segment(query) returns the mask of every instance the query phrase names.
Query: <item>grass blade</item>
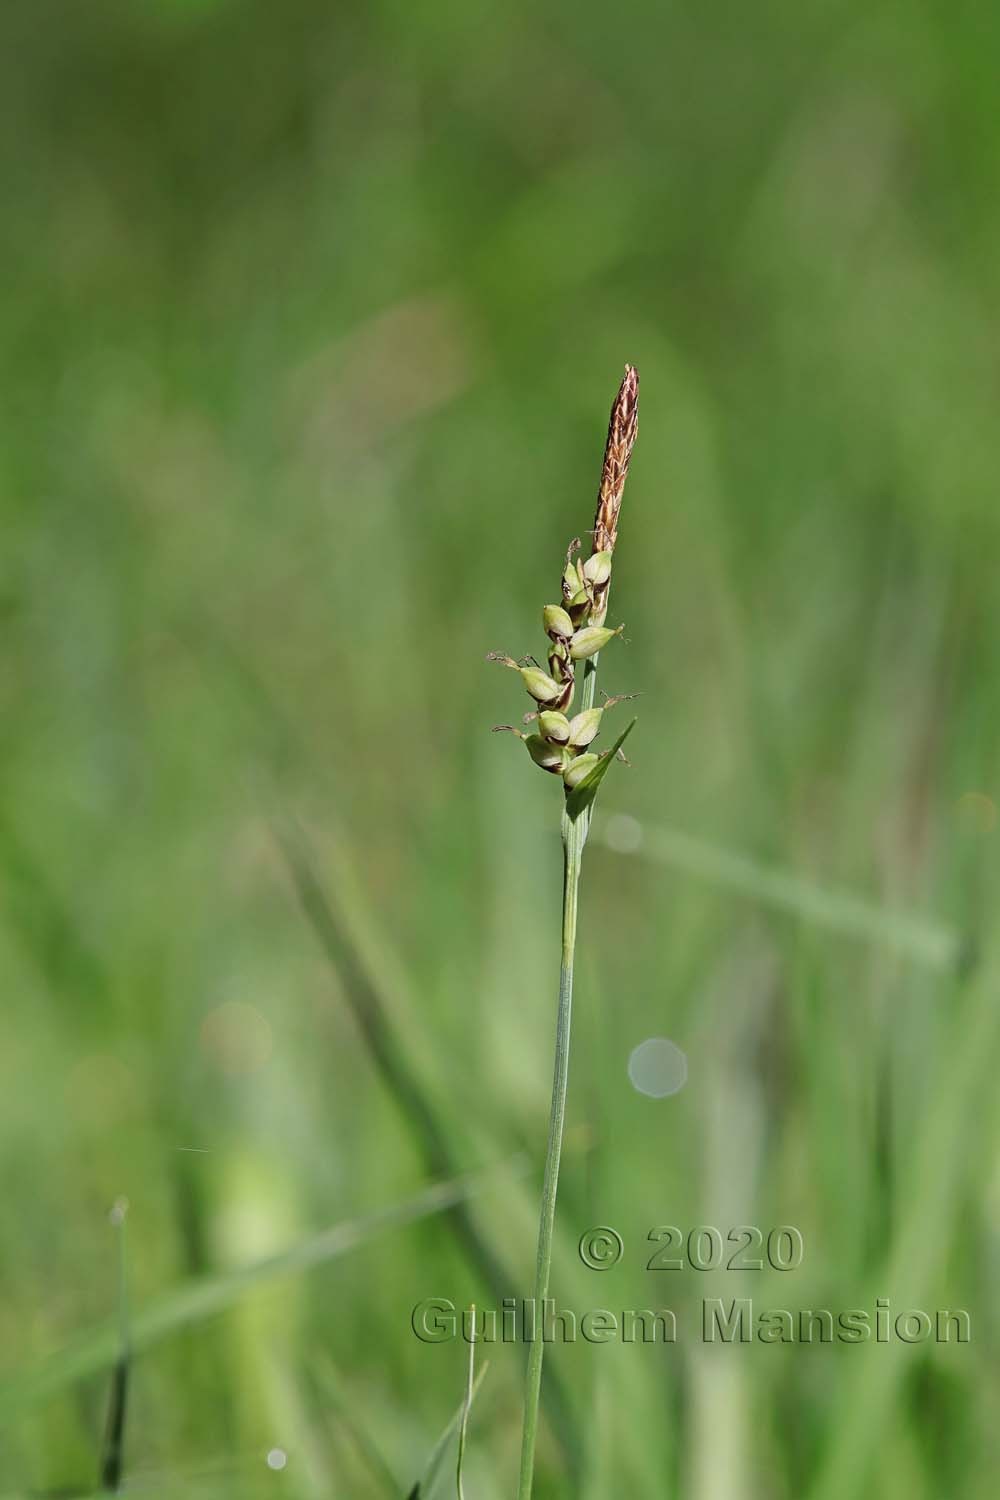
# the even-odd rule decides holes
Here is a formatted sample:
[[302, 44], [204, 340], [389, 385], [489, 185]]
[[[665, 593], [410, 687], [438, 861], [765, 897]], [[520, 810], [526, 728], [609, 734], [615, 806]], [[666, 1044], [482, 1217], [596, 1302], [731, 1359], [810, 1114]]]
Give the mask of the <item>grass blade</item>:
[[787, 912], [844, 935], [880, 943], [935, 969], [956, 968], [964, 954], [960, 934], [943, 924], [885, 908], [841, 889], [825, 886], [785, 868], [767, 865], [739, 851], [720, 846], [671, 828], [639, 826], [635, 847], [625, 850], [614, 833], [614, 824], [607, 821], [593, 833], [595, 841], [614, 852], [634, 854], [726, 887], [762, 903]]
[[[924, 1111], [922, 1126], [913, 1143], [908, 1165], [908, 1190], [902, 1195], [903, 1213], [880, 1276], [872, 1282], [879, 1290], [905, 1287], [911, 1306], [927, 1306], [962, 1222], [960, 1209], [963, 1174], [954, 1164], [971, 1161], [977, 1123], [992, 1096], [1000, 1039], [1000, 1013], [991, 981], [980, 978], [957, 995], [951, 1042]], [[808, 1488], [808, 1500], [857, 1500], [865, 1493], [880, 1444], [891, 1425], [894, 1401], [922, 1346], [897, 1341], [889, 1347], [865, 1344], [850, 1381], [842, 1384], [826, 1430], [828, 1434], [814, 1483]], [[928, 1234], [927, 1225], [940, 1226], [937, 1234]]]
[[[457, 1173], [457, 1160], [448, 1131], [444, 1128], [390, 1019], [387, 1002], [338, 909], [318, 875], [302, 830], [287, 818], [275, 824], [275, 834], [286, 861], [304, 913], [347, 998], [357, 1024], [381, 1076], [411, 1128], [430, 1174], [450, 1178]], [[517, 1283], [477, 1226], [467, 1202], [462, 1198], [453, 1205], [449, 1217], [468, 1258], [490, 1290], [499, 1298]], [[544, 1397], [552, 1425], [571, 1472], [577, 1474], [581, 1449], [575, 1419], [562, 1382], [554, 1371], [546, 1380]]]
[[[487, 1185], [494, 1173], [486, 1171], [435, 1185], [405, 1201], [335, 1225], [301, 1241], [285, 1251], [230, 1272], [198, 1278], [159, 1296], [131, 1318], [130, 1347], [132, 1354], [151, 1345], [180, 1328], [201, 1322], [231, 1307], [254, 1288], [283, 1277], [307, 1272], [354, 1250], [379, 1235], [448, 1209]], [[72, 1383], [112, 1366], [119, 1354], [121, 1332], [114, 1321], [89, 1332], [35, 1368], [0, 1382], [0, 1413], [7, 1414], [37, 1402]]]
[[482, 1365], [474, 1381], [435, 1444], [422, 1475], [408, 1493], [405, 1500], [431, 1500], [437, 1481], [441, 1474], [449, 1447], [481, 1386], [489, 1367], [488, 1361]]
[[346, 1431], [376, 1482], [387, 1497], [398, 1497], [399, 1485], [383, 1455], [381, 1448], [369, 1431], [367, 1423], [359, 1409], [360, 1402], [352, 1395], [350, 1383], [343, 1378], [328, 1356], [324, 1356], [316, 1364], [316, 1377], [339, 1422]]

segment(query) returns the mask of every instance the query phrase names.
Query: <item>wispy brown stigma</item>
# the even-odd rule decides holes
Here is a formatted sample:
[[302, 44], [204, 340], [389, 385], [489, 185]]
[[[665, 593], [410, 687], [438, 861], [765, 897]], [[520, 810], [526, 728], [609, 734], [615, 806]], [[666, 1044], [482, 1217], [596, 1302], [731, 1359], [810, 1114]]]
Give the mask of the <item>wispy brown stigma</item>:
[[613, 552], [617, 538], [617, 523], [631, 456], [637, 433], [638, 391], [638, 373], [632, 365], [626, 365], [624, 377], [612, 407], [593, 533], [593, 552]]

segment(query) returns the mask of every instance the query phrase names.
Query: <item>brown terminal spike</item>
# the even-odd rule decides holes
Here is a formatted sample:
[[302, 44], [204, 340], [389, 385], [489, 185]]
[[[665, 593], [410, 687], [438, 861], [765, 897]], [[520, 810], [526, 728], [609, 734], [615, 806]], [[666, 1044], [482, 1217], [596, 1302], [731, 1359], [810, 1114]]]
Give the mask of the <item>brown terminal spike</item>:
[[[624, 377], [612, 407], [593, 531], [593, 553], [613, 553], [617, 538], [618, 519], [632, 451], [637, 433], [638, 394], [639, 376], [633, 366], [626, 364]], [[608, 585], [607, 580], [595, 589], [594, 624], [603, 623]]]

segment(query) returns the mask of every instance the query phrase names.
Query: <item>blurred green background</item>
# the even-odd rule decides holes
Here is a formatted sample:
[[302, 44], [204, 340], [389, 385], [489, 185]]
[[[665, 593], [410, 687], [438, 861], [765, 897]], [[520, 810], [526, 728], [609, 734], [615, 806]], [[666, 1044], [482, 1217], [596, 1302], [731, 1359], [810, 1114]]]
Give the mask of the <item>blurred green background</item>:
[[[673, 1348], [575, 1345], [550, 1351], [557, 1417], [543, 1433], [536, 1495], [761, 1500], [992, 1495], [998, 1465], [999, 959], [994, 942], [1000, 657], [998, 569], [1000, 134], [995, 98], [1000, 21], [982, 5], [925, 2], [722, 5], [265, 0], [11, 0], [0, 22], [3, 730], [1, 936], [4, 1225], [0, 1229], [0, 1492], [95, 1487], [117, 1290], [111, 1202], [125, 1194], [136, 1343], [125, 1476], [144, 1493], [373, 1497], [408, 1493], [462, 1396], [466, 1346], [417, 1342], [409, 1310], [425, 1296], [496, 1306], [497, 1289], [528, 1294], [547, 1108], [558, 953], [559, 792], [493, 724], [522, 708], [515, 680], [482, 660], [487, 650], [536, 651], [567, 540], [591, 524], [608, 408], [627, 358], [642, 374], [640, 434], [623, 514], [611, 609], [627, 636], [601, 663], [605, 688], [642, 693], [630, 760], [606, 781], [584, 870], [578, 1006], [554, 1293], [573, 1308], [673, 1306], [682, 1330]], [[697, 1336], [699, 1299], [749, 1295], [761, 1306], [968, 1308], [970, 1345], [705, 1348]], [[798, 1225], [805, 1260], [788, 1274], [644, 1270], [653, 1225]], [[497, 1345], [472, 1414], [467, 1491], [478, 1500], [513, 1494], [520, 1420], [520, 1352]], [[659, 1102], [634, 1092], [625, 1069], [633, 1046], [669, 1036], [689, 1057], [686, 1088]], [[244, 1286], [231, 1274], [345, 1220], [358, 1232], [352, 1251]], [[469, 1170], [478, 1174], [466, 1210], [375, 1227], [367, 1220]], [[617, 1226], [627, 1250], [614, 1271], [587, 1272], [574, 1247], [590, 1224]]]

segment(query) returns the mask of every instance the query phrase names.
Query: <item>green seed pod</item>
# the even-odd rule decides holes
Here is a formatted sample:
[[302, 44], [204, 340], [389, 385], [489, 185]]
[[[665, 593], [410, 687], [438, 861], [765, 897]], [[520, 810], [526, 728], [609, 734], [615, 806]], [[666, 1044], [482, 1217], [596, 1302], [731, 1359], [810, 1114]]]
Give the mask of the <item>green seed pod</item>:
[[573, 624], [565, 609], [558, 605], [546, 605], [543, 610], [543, 623], [545, 631], [552, 640], [569, 639], [573, 634]]
[[[568, 556], [562, 579], [562, 590], [565, 601], [570, 599], [579, 592], [583, 584], [581, 568], [579, 561], [573, 561], [571, 556]], [[578, 545], [577, 541], [574, 545]]]
[[613, 630], [600, 626], [587, 626], [575, 633], [570, 643], [570, 656], [575, 661], [586, 659], [598, 653], [621, 629]]
[[564, 744], [570, 739], [570, 724], [566, 716], [559, 712], [550, 710], [545, 710], [538, 715], [538, 730], [540, 735], [547, 740], [559, 744]]
[[592, 555], [583, 565], [583, 574], [585, 578], [592, 586], [599, 587], [607, 584], [610, 578], [612, 567], [612, 554], [608, 552], [599, 552]]
[[580, 711], [569, 723], [569, 743], [575, 748], [583, 748], [590, 744], [599, 732], [601, 720], [604, 710], [602, 706]]
[[523, 667], [519, 669], [524, 685], [530, 696], [540, 703], [552, 703], [559, 699], [562, 690], [559, 684], [555, 682], [546, 674], [536, 667]]
[[560, 774], [563, 770], [566, 758], [566, 752], [562, 745], [554, 745], [539, 735], [525, 736], [524, 742], [533, 761], [543, 769], [554, 774]]
[[600, 758], [597, 754], [588, 753], [571, 760], [564, 768], [562, 774], [567, 790], [573, 790], [597, 764]]

